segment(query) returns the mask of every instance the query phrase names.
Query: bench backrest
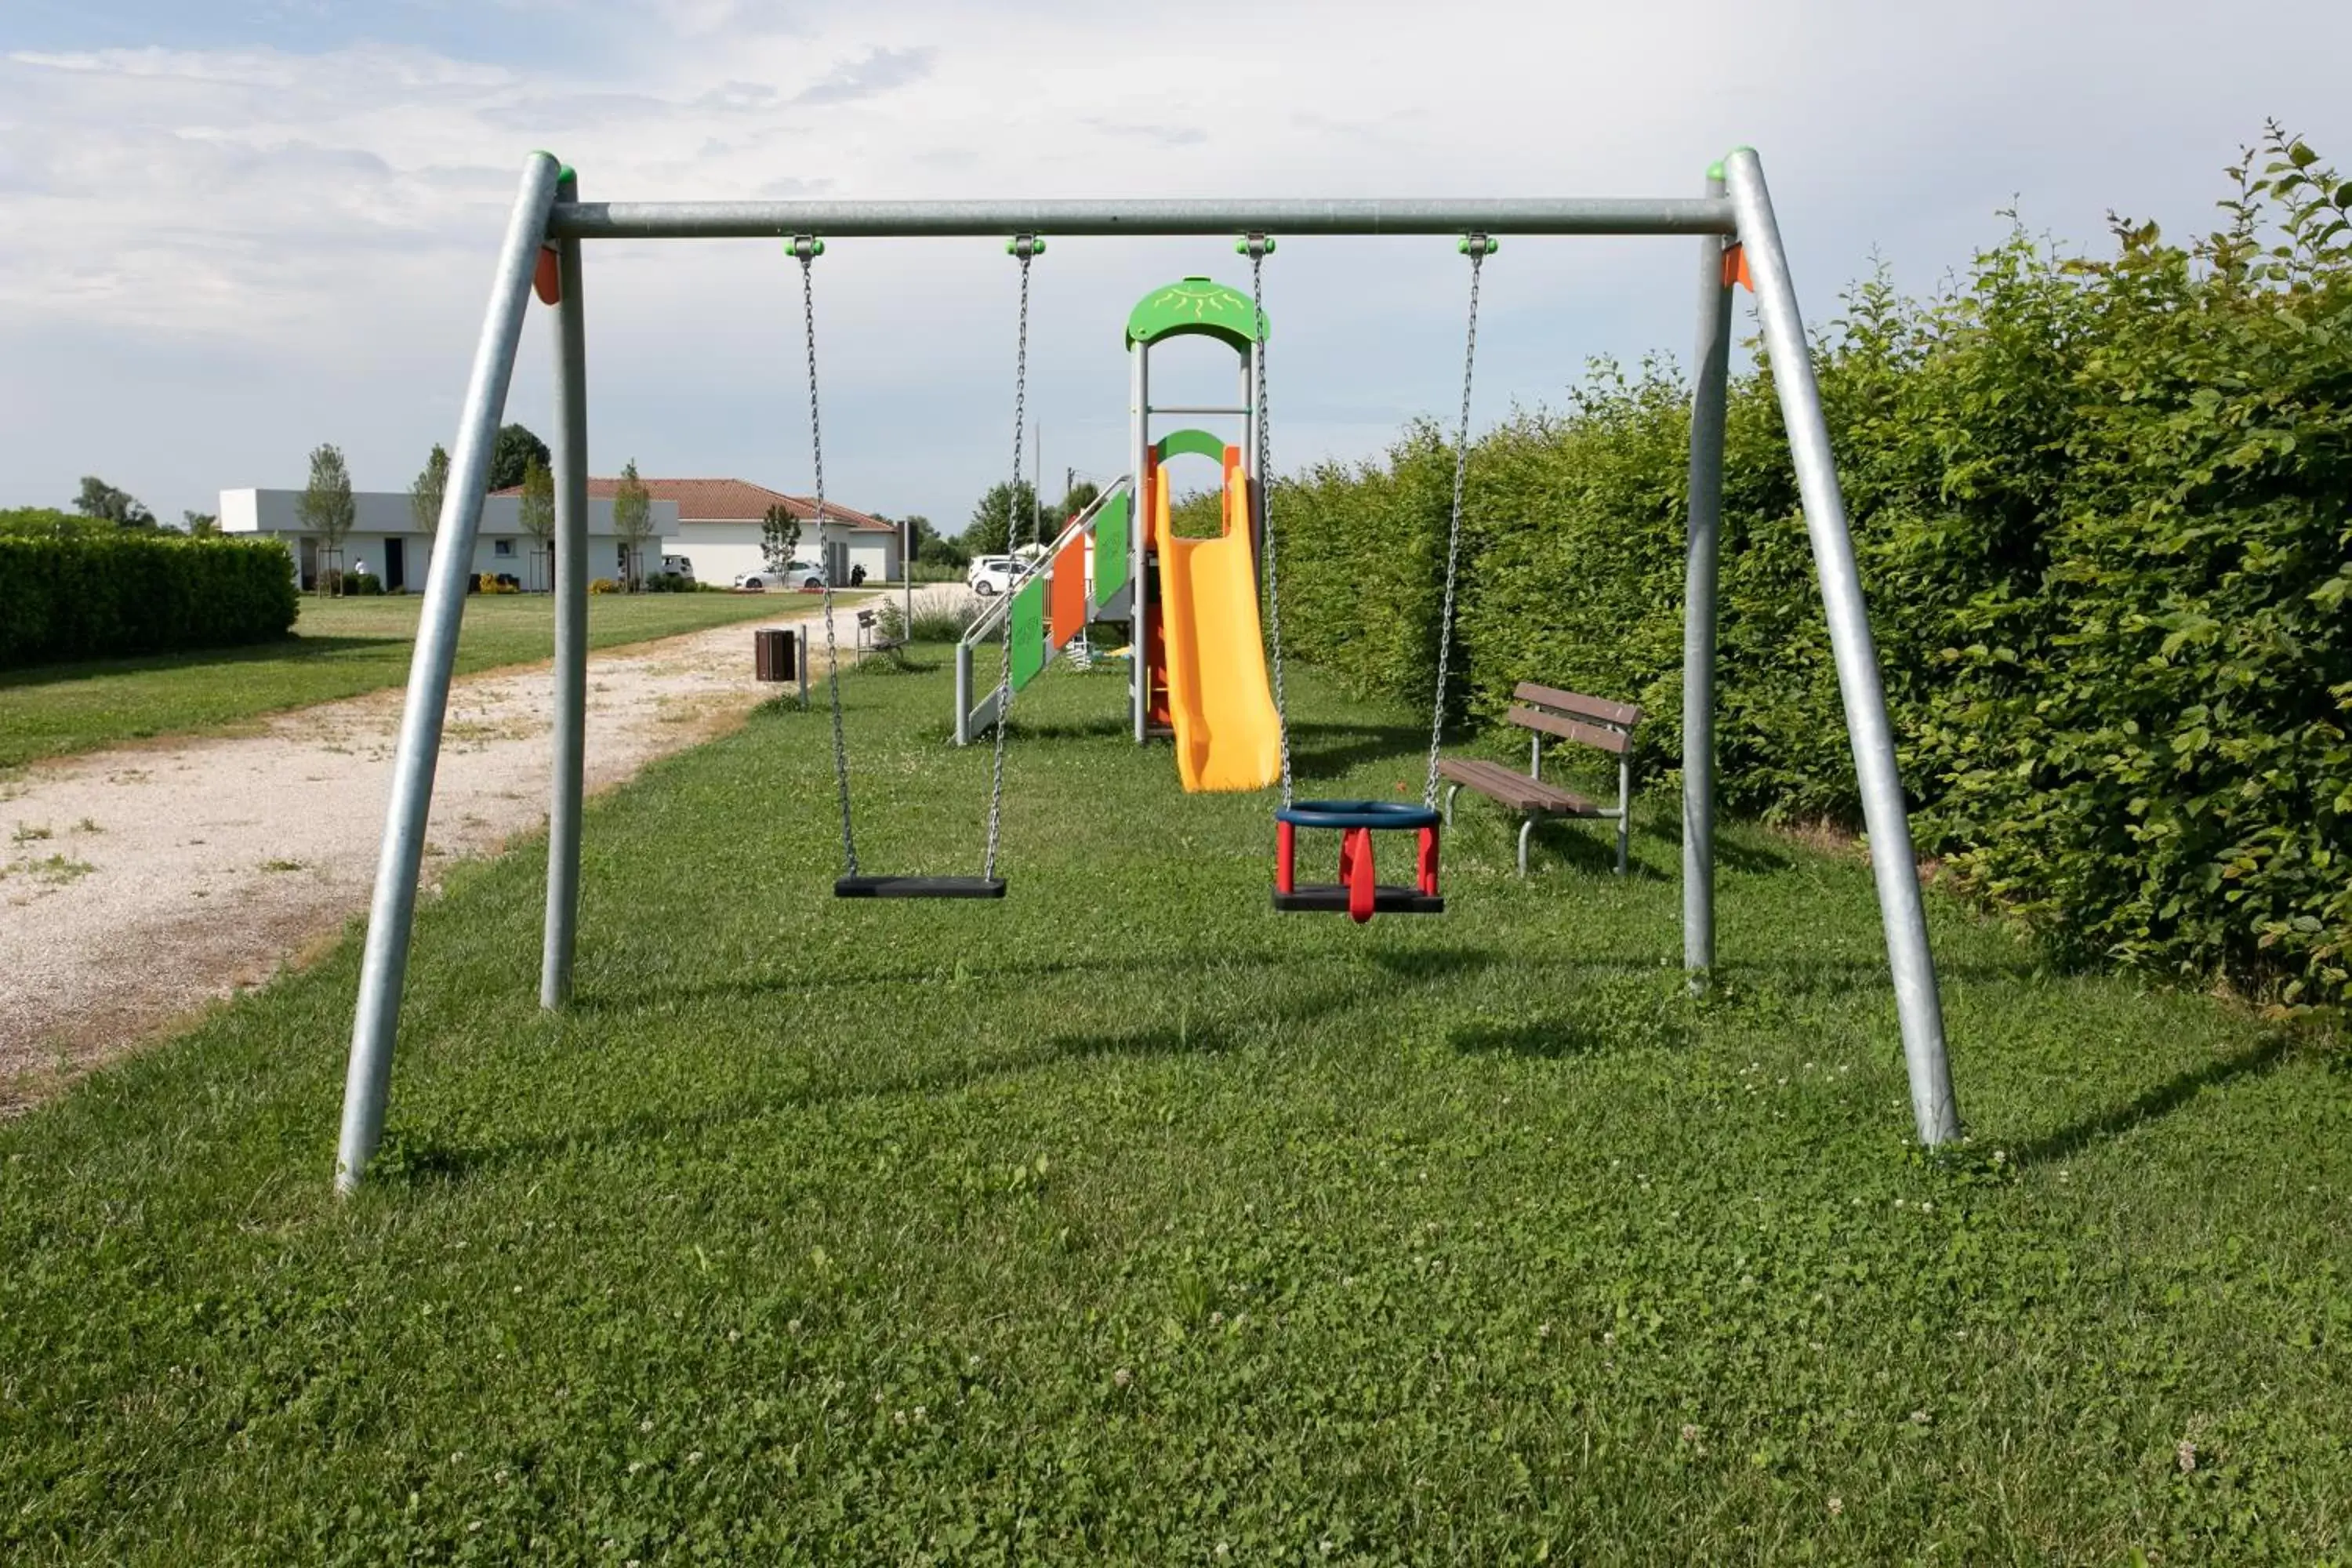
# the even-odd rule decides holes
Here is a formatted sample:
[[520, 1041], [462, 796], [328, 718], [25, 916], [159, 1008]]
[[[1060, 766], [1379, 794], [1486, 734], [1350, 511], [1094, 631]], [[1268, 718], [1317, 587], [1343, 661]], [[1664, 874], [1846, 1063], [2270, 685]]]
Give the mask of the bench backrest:
[[1622, 755], [1630, 751], [1633, 730], [1643, 715], [1637, 707], [1523, 681], [1514, 690], [1516, 704], [1505, 717], [1521, 727]]

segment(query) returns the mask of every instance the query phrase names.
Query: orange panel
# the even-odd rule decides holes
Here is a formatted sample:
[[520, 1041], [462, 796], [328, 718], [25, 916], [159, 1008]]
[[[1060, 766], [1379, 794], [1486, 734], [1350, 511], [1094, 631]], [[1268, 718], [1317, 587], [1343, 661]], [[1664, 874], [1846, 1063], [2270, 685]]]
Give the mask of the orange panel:
[[1754, 293], [1754, 285], [1743, 245], [1736, 243], [1726, 248], [1724, 256], [1723, 283], [1726, 288], [1740, 285], [1747, 287], [1750, 292]]
[[1073, 537], [1055, 559], [1049, 588], [1049, 641], [1056, 649], [1066, 645], [1084, 629], [1087, 600], [1086, 579], [1087, 540], [1083, 533]]

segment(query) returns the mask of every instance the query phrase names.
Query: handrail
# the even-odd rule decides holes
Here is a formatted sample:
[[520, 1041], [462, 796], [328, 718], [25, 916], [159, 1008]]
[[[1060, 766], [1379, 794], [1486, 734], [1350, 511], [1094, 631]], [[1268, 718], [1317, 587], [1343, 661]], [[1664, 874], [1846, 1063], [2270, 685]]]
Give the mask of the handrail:
[[965, 645], [979, 646], [1003, 619], [1009, 616], [1013, 598], [1044, 564], [1054, 561], [1071, 540], [1090, 527], [1098, 512], [1115, 498], [1132, 488], [1131, 476], [1122, 475], [1098, 494], [1093, 501], [1067, 523], [1044, 552], [1021, 566], [1004, 594], [977, 616], [961, 639]]

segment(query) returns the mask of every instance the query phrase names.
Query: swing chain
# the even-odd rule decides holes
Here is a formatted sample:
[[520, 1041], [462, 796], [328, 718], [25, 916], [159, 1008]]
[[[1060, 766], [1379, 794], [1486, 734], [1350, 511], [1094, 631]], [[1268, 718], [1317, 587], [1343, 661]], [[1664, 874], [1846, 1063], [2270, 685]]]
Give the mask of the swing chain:
[[[1020, 269], [1012, 483], [1008, 491], [1007, 545], [1017, 562], [1017, 518], [1015, 514], [1023, 462], [1025, 428], [1026, 355], [1029, 329], [1031, 268], [1034, 257], [1044, 249], [1043, 242], [1033, 235], [1019, 235], [1008, 243], [1008, 250], [1017, 258]], [[1014, 617], [1008, 607], [1001, 635], [999, 700], [994, 724], [991, 787], [982, 877], [992, 879], [1000, 842], [1004, 758], [1013, 690], [1012, 677], [1011, 645]], [[1026, 574], [1015, 572], [1015, 585]]]
[[851, 792], [840, 685], [829, 553], [824, 550], [825, 495], [818, 395], [819, 383], [813, 303], [813, 261], [824, 251], [824, 242], [812, 235], [793, 237], [787, 247], [801, 265], [803, 289], [803, 325], [808, 382], [816, 546], [824, 562], [819, 574], [825, 639], [833, 758], [836, 784], [844, 865], [848, 877], [860, 875], [851, 813]]
[[1441, 611], [1441, 630], [1423, 800], [1423, 809], [1436, 810], [1440, 783], [1440, 766], [1465, 500], [1482, 265], [1485, 258], [1496, 248], [1488, 236], [1474, 233], [1464, 237], [1459, 249], [1469, 258], [1471, 272], [1462, 399], [1455, 453], [1446, 556], [1446, 571]]
[[1263, 307], [1262, 272], [1264, 258], [1275, 249], [1275, 242], [1262, 232], [1244, 235], [1242, 246], [1251, 260], [1255, 355], [1254, 395], [1256, 419], [1255, 463], [1260, 521], [1262, 530], [1273, 690], [1279, 735], [1282, 805], [1287, 809], [1294, 802], [1292, 752], [1286, 712], [1276, 533], [1271, 511], [1274, 485], [1267, 395], [1266, 318]]

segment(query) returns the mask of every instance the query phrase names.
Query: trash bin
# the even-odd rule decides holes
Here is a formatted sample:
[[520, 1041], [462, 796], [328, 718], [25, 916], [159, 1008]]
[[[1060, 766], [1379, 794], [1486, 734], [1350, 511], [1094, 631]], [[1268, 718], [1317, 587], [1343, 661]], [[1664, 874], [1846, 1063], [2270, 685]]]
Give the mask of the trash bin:
[[795, 680], [798, 673], [797, 648], [798, 638], [793, 630], [785, 628], [758, 628], [754, 633], [756, 679], [767, 682], [784, 682]]

